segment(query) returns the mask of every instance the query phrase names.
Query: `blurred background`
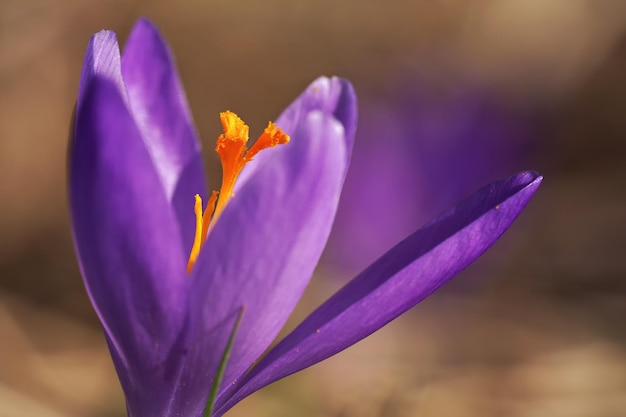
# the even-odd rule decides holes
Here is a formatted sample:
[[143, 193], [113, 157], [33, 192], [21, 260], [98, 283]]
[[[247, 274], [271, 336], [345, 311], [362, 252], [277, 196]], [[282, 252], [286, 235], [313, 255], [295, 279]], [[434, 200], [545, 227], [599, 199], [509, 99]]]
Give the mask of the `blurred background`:
[[513, 227], [483, 258], [433, 296], [373, 336], [333, 358], [253, 395], [230, 412], [231, 416], [464, 416], [626, 416], [626, 165], [626, 3], [620, 0], [431, 0], [427, 1], [295, 0], [148, 0], [142, 1], [0, 0], [0, 417], [116, 417], [125, 415], [123, 399], [97, 319], [83, 288], [72, 247], [66, 193], [66, 148], [83, 56], [90, 35], [104, 28], [115, 30], [123, 44], [137, 16], [147, 15], [157, 24], [172, 47], [205, 150], [212, 186], [218, 183], [220, 170], [212, 149], [220, 130], [218, 111], [235, 110], [257, 133], [319, 75], [337, 75], [351, 79], [359, 96], [360, 118], [352, 164], [334, 231], [318, 271], [292, 321], [290, 328], [354, 275], [421, 224], [485, 184], [524, 169], [536, 169], [546, 177], [542, 187]]

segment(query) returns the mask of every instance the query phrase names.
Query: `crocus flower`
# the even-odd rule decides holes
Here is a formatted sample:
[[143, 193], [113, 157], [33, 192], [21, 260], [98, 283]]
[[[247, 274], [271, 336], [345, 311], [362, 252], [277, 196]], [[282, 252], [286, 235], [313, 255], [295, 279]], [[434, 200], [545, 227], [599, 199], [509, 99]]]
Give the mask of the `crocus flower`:
[[323, 260], [344, 273], [357, 272], [385, 252], [388, 248], [443, 209], [468, 195], [480, 185], [506, 175], [512, 167], [524, 166], [536, 145], [535, 138], [540, 128], [540, 121], [526, 110], [512, 107], [484, 89], [465, 83], [444, 92], [413, 76], [410, 84], [390, 88], [385, 100], [376, 99], [360, 100], [358, 131], [359, 137], [344, 188], [336, 219]]
[[[69, 192], [75, 244], [85, 285], [101, 323], [126, 399], [128, 414], [133, 417], [221, 415], [244, 397], [277, 380], [323, 360], [362, 339], [418, 303], [484, 252], [510, 226], [542, 181], [536, 173], [524, 172], [483, 188], [472, 197], [415, 232], [347, 284], [259, 360], [278, 333], [304, 291], [328, 238], [350, 157], [355, 130], [356, 100], [350, 83], [338, 78], [318, 78], [265, 131], [246, 153], [247, 126], [231, 113], [221, 114], [225, 131], [216, 146], [224, 167], [224, 181], [211, 219], [212, 203], [203, 216], [200, 196], [213, 202], [205, 182], [199, 145], [185, 97], [169, 51], [152, 24], [141, 19], [133, 29], [121, 57], [114, 32], [103, 31], [91, 37], [80, 82], [69, 166]], [[275, 147], [252, 156], [260, 147]], [[236, 172], [255, 155], [238, 177]]]

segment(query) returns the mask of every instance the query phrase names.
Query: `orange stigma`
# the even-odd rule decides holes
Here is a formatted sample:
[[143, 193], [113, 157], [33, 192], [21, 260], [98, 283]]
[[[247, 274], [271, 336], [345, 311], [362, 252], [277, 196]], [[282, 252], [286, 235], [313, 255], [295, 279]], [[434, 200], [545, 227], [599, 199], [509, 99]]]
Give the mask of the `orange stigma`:
[[248, 150], [246, 146], [249, 136], [249, 127], [233, 112], [228, 111], [220, 113], [220, 117], [224, 133], [217, 138], [216, 149], [221, 161], [223, 174], [220, 192], [213, 191], [204, 211], [202, 209], [202, 198], [196, 194], [194, 209], [196, 220], [196, 228], [193, 245], [189, 258], [186, 273], [190, 272], [206, 239], [209, 229], [216, 221], [223, 211], [228, 201], [234, 196], [233, 192], [236, 180], [245, 165], [264, 149], [289, 142], [290, 137], [273, 123], [269, 122], [268, 126], [254, 144]]

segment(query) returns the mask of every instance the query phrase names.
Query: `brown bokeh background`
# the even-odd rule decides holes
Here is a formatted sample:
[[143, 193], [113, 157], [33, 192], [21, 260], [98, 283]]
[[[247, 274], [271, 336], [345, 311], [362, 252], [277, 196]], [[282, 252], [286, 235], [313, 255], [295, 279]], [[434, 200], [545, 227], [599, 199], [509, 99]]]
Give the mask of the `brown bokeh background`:
[[[399, 74], [409, 83], [412, 76], [444, 87], [470, 81], [540, 115], [544, 125], [532, 164], [547, 178], [536, 197], [504, 239], [474, 267], [490, 276], [481, 286], [464, 286], [462, 277], [374, 336], [330, 360], [257, 393], [231, 411], [232, 416], [563, 416], [616, 417], [626, 415], [626, 192], [626, 4], [618, 0], [435, 0], [431, 1], [293, 0], [148, 0], [142, 1], [0, 0], [0, 417], [124, 416], [123, 400], [98, 323], [86, 296], [73, 254], [66, 197], [66, 152], [68, 133], [84, 52], [90, 35], [103, 28], [114, 29], [123, 43], [137, 16], [148, 15], [159, 27], [173, 49], [205, 150], [219, 133], [218, 111], [233, 108], [255, 129], [274, 117], [311, 81], [321, 74], [349, 77], [361, 98], [384, 101], [390, 80]], [[293, 321], [304, 316], [341, 284], [328, 264], [318, 272]], [[213, 185], [218, 174], [215, 157], [206, 151]]]

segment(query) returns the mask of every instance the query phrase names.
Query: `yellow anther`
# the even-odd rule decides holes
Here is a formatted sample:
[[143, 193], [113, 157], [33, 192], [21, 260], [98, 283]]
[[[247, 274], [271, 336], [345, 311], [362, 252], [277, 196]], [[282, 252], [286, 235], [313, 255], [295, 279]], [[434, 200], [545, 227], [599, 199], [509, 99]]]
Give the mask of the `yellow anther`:
[[212, 214], [213, 214], [218, 193], [217, 191], [213, 191], [212, 194], [207, 203], [207, 206], [203, 213], [202, 206], [202, 198], [197, 193], [195, 196], [195, 201], [194, 210], [196, 221], [194, 240], [187, 266], [187, 273], [190, 272], [199, 254], [201, 248], [206, 238]]
[[187, 269], [187, 273], [189, 273], [198, 256], [202, 243], [203, 218], [202, 211], [202, 200], [199, 194], [195, 194], [195, 200], [194, 211], [196, 219], [196, 225], [194, 239], [191, 251], [188, 262]]
[[213, 191], [206, 208], [202, 212], [202, 198], [196, 194], [194, 210], [196, 218], [196, 228], [193, 245], [187, 267], [187, 274], [191, 271], [210, 228], [221, 214], [229, 199], [233, 197], [233, 191], [236, 180], [246, 163], [252, 160], [258, 153], [264, 149], [289, 142], [290, 137], [273, 123], [269, 122], [268, 126], [250, 149], [245, 148], [249, 137], [249, 128], [235, 113], [228, 111], [220, 113], [220, 118], [224, 132], [217, 140], [215, 149], [221, 159], [223, 175], [220, 192]]

